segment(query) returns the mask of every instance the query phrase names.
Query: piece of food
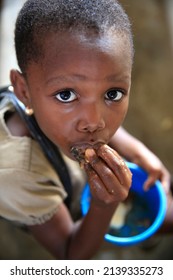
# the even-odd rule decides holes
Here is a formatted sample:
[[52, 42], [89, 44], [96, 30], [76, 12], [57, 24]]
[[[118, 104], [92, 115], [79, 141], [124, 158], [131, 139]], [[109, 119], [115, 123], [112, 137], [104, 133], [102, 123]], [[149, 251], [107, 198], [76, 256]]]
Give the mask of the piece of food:
[[138, 235], [145, 231], [149, 228], [153, 221], [151, 217], [150, 210], [148, 206], [148, 204], [145, 198], [137, 193], [130, 191], [128, 198], [124, 201], [125, 202], [120, 203], [113, 216], [110, 225], [109, 232], [112, 236], [123, 237], [129, 237], [133, 236]]
[[85, 158], [85, 151], [86, 149], [79, 148], [75, 147], [72, 147], [71, 152], [71, 153], [76, 160], [77, 161], [79, 162], [81, 168], [83, 168], [85, 163], [87, 162]]
[[85, 152], [87, 148], [93, 148], [96, 152], [97, 150], [102, 144], [98, 144], [90, 147], [89, 146], [84, 148], [83, 147], [79, 147], [75, 146], [71, 148], [71, 153], [76, 160], [77, 161], [79, 162], [81, 168], [85, 167], [84, 166], [84, 164], [88, 163], [88, 162], [85, 156]]

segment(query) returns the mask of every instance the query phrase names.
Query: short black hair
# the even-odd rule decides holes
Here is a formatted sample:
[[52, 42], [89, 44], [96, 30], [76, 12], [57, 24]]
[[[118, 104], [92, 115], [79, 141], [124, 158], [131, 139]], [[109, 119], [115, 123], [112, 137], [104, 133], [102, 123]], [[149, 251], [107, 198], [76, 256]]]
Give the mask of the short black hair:
[[96, 34], [107, 34], [108, 31], [116, 32], [127, 35], [130, 43], [131, 52], [133, 57], [133, 41], [130, 21], [125, 11], [117, 0], [27, 0], [24, 4], [17, 17], [15, 29], [15, 47], [18, 64], [22, 72], [26, 73], [27, 66], [33, 61], [38, 62], [41, 55], [41, 46], [44, 41], [43, 41], [50, 32], [77, 30], [87, 32], [93, 32]]

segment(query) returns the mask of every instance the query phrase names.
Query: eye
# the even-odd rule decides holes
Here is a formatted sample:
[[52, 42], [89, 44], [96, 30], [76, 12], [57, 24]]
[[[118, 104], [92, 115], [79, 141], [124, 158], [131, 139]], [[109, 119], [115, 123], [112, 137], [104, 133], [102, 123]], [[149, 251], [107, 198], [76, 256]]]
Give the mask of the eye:
[[60, 92], [55, 95], [56, 98], [60, 101], [66, 103], [74, 101], [76, 98], [77, 100], [77, 97], [75, 93], [71, 90], [64, 90]]
[[122, 91], [115, 89], [111, 89], [113, 90], [109, 90], [109, 91], [105, 93], [105, 97], [107, 100], [114, 101], [118, 101], [122, 99], [123, 95], [124, 95]]

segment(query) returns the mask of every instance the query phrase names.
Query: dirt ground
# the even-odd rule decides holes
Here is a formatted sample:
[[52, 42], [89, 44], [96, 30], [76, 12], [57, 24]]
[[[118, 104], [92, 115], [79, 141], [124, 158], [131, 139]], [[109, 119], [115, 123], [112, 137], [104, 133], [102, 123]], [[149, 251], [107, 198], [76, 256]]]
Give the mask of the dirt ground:
[[[126, 119], [124, 125], [132, 134], [144, 142], [165, 164], [172, 174], [173, 172], [173, 111], [172, 107], [173, 101], [173, 48], [171, 45], [171, 30], [168, 23], [168, 19], [164, 0], [120, 0], [129, 15], [131, 20], [134, 34], [135, 50], [136, 50], [135, 57], [132, 81], [131, 96], [129, 111]], [[1, 233], [0, 244], [0, 259], [51, 259], [52, 257], [32, 239], [30, 235], [13, 227], [5, 221], [0, 221], [0, 229]], [[133, 246], [130, 248], [119, 248], [110, 244], [104, 243], [101, 249], [95, 257], [98, 259], [173, 259], [173, 252], [170, 245], [173, 241], [173, 236], [163, 236], [152, 240], [139, 246]]]

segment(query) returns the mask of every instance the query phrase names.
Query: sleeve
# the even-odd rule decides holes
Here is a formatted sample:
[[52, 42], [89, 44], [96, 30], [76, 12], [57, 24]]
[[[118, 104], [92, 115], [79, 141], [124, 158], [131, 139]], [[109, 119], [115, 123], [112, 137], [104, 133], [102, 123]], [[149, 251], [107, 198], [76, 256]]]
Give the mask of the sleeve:
[[5, 125], [2, 112], [0, 115], [0, 216], [11, 221], [27, 225], [34, 225], [43, 223], [51, 218], [57, 210], [61, 202], [65, 199], [67, 195], [58, 176], [46, 158], [37, 142], [28, 137], [16, 137], [12, 136]]
[[66, 196], [64, 189], [53, 180], [40, 174], [22, 170], [12, 169], [0, 170], [0, 215], [5, 218], [12, 221], [23, 224], [27, 225], [31, 225], [40, 224], [45, 222], [51, 218], [57, 210], [58, 206]]

